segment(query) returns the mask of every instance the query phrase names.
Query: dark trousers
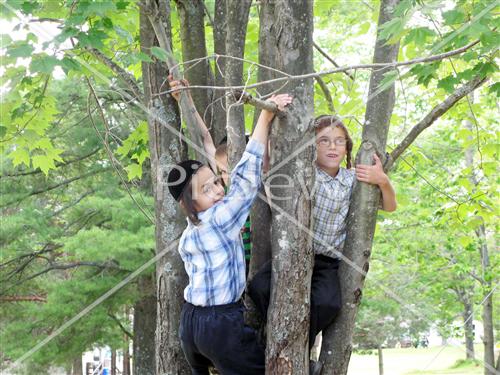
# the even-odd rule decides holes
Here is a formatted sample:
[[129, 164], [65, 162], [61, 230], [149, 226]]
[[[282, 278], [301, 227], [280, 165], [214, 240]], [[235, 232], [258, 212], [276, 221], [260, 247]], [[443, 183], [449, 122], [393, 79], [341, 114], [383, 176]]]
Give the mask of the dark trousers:
[[[311, 283], [310, 329], [309, 336], [309, 348], [312, 348], [317, 334], [326, 328], [332, 323], [339, 312], [341, 307], [341, 294], [338, 274], [339, 260], [321, 255], [315, 255], [313, 273]], [[267, 319], [267, 314], [270, 298], [271, 272], [271, 261], [268, 261], [256, 274], [247, 287], [247, 292], [254, 302], [264, 321]]]
[[195, 306], [186, 302], [182, 308], [179, 334], [183, 351], [194, 375], [209, 375], [208, 367], [213, 366], [223, 375], [260, 375], [265, 373], [265, 355], [264, 348], [258, 344], [255, 332], [252, 328], [245, 326], [243, 318], [244, 305], [240, 302], [224, 305], [204, 307]]

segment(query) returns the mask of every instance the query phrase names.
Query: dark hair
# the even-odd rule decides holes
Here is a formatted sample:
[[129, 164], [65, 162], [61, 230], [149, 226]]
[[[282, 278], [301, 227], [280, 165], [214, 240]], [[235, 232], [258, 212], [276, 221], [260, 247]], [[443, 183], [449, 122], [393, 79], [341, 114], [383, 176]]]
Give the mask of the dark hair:
[[193, 224], [198, 225], [200, 222], [197, 212], [194, 206], [194, 202], [192, 190], [192, 178], [184, 188], [179, 199], [182, 208], [185, 214]]
[[348, 170], [352, 167], [351, 162], [352, 155], [353, 142], [346, 127], [339, 118], [333, 115], [319, 115], [314, 121], [314, 127], [317, 132], [329, 126], [337, 127], [344, 131], [346, 142], [346, 155], [347, 153], [346, 162], [346, 166]]

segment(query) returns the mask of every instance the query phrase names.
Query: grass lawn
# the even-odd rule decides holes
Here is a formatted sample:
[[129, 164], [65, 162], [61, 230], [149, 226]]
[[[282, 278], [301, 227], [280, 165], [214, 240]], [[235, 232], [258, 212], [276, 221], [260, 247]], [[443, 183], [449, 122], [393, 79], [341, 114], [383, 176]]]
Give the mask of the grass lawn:
[[[384, 349], [383, 353], [384, 365], [384, 375], [443, 375], [447, 374], [460, 375], [482, 375], [484, 371], [481, 364], [465, 363], [457, 365], [458, 361], [465, 359], [465, 347], [449, 346], [440, 347], [422, 348]], [[364, 355], [352, 354], [348, 374], [349, 375], [378, 375], [378, 357], [375, 350], [373, 355]], [[482, 360], [483, 350], [481, 345], [475, 345], [475, 351], [476, 359]]]

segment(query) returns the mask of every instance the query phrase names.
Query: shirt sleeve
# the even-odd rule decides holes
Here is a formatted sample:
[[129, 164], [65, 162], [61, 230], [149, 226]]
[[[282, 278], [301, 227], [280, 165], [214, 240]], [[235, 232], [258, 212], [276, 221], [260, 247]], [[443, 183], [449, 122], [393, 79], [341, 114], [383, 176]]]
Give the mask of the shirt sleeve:
[[224, 233], [231, 237], [238, 235], [248, 216], [252, 205], [257, 195], [262, 182], [262, 166], [264, 150], [264, 145], [257, 141], [251, 139], [248, 144], [242, 157], [234, 169], [231, 174], [231, 183], [228, 191], [221, 204], [215, 206], [212, 218], [215, 224], [221, 228]]

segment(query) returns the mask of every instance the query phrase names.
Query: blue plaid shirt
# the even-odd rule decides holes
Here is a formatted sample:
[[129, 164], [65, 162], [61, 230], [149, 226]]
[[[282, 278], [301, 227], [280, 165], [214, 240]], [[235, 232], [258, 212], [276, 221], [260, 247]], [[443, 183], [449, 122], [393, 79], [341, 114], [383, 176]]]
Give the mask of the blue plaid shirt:
[[189, 283], [184, 292], [184, 297], [187, 302], [197, 306], [209, 306], [226, 304], [236, 302], [241, 296], [245, 287], [245, 264], [243, 244], [240, 232], [255, 199], [262, 181], [262, 164], [264, 149], [264, 145], [254, 140], [250, 140], [241, 159], [231, 174], [231, 184], [228, 192], [224, 198], [208, 209], [197, 214], [201, 222], [196, 226], [188, 219], [188, 227], [184, 230], [179, 243], [179, 251], [189, 278]]

